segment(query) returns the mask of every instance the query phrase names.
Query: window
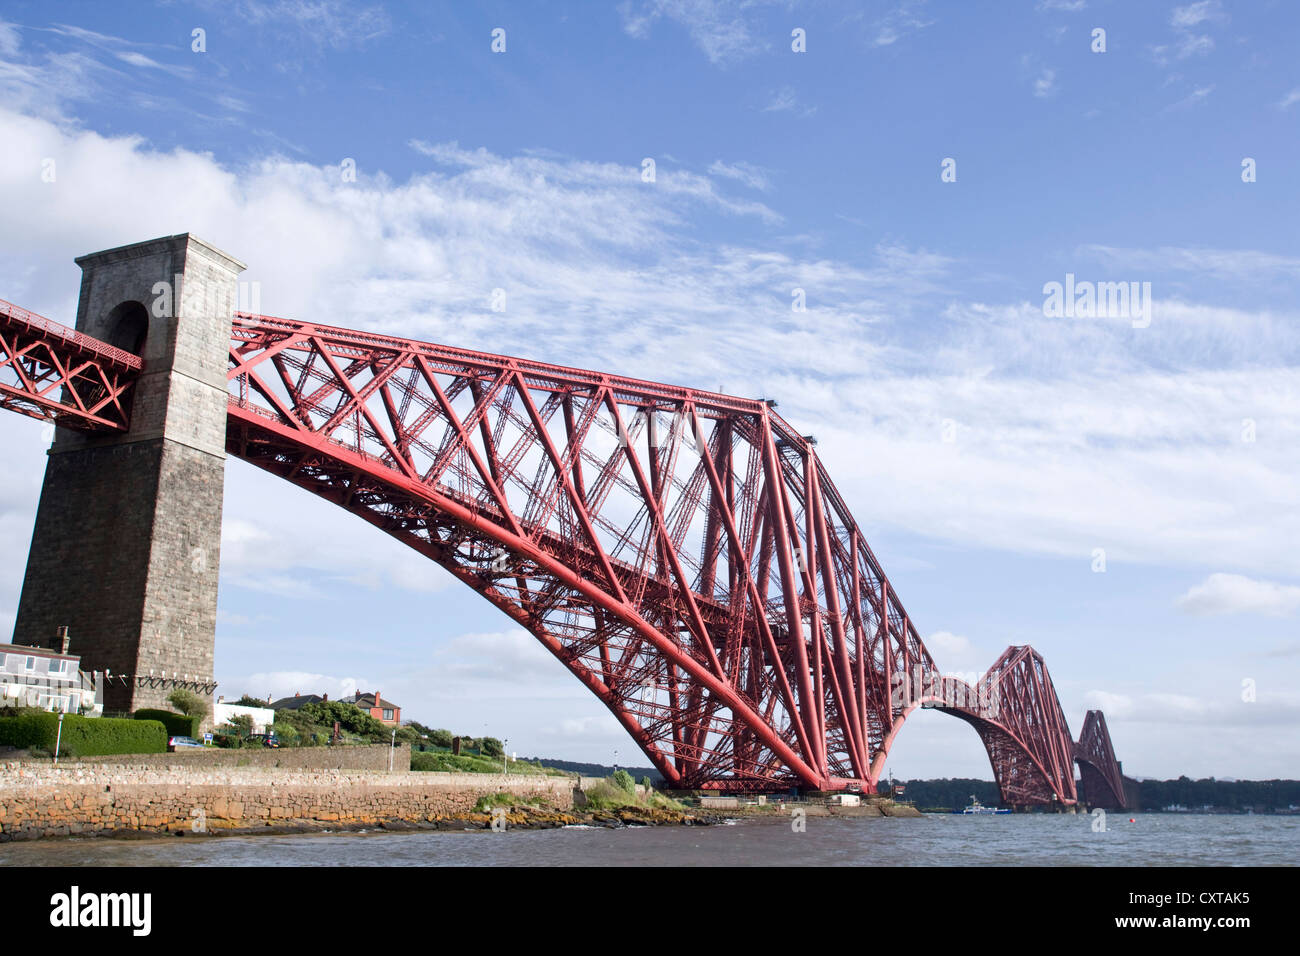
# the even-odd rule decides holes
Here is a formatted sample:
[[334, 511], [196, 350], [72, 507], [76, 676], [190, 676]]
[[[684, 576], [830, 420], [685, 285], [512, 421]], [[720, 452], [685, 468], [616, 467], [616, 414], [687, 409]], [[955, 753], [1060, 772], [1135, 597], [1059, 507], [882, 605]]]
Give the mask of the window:
[[50, 659], [48, 671], [52, 675], [65, 675], [67, 672], [67, 667], [68, 661], [63, 659]]
[[394, 712], [392, 709], [383, 709], [383, 720], [394, 720], [393, 716]]
[[33, 656], [28, 656], [25, 660], [25, 670], [29, 672], [34, 672], [36, 668], [36, 658]]

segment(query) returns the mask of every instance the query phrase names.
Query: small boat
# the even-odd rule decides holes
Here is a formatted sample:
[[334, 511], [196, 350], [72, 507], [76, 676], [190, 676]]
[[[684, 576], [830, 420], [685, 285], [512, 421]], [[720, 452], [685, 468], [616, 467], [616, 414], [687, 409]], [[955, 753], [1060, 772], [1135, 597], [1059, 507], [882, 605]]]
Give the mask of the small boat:
[[1012, 812], [1010, 808], [1004, 808], [986, 807], [973, 795], [971, 795], [972, 804], [961, 810], [957, 810], [951, 811], [955, 814], [972, 815], [1009, 814]]

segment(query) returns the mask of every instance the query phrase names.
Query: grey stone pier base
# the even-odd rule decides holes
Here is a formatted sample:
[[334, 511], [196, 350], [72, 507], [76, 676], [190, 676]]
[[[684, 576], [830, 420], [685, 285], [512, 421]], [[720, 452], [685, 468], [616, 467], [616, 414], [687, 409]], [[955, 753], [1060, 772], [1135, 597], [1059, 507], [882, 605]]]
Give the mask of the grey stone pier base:
[[90, 435], [59, 428], [50, 450], [14, 631], [15, 643], [49, 646], [61, 625], [70, 627], [71, 652], [81, 654], [83, 670], [107, 671], [105, 712], [163, 706], [173, 688], [184, 687], [210, 699], [212, 691], [227, 410], [226, 374], [232, 321], [243, 264], [193, 236], [182, 234], [95, 253], [75, 260], [83, 270], [76, 329], [141, 355], [145, 363], [133, 397], [129, 433]]

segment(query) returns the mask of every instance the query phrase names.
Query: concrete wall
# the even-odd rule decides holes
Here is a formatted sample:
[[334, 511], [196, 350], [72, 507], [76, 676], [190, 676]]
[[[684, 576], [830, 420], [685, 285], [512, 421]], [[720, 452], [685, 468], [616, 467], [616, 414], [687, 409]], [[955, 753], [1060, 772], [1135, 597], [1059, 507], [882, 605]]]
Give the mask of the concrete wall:
[[471, 811], [480, 797], [502, 791], [524, 798], [541, 797], [554, 809], [572, 809], [571, 779], [533, 776], [407, 772], [298, 771], [173, 768], [136, 771], [86, 765], [51, 767], [12, 762], [0, 766], [0, 841], [78, 834], [105, 834], [122, 831], [207, 833], [281, 826], [324, 827], [388, 823], [425, 824]]

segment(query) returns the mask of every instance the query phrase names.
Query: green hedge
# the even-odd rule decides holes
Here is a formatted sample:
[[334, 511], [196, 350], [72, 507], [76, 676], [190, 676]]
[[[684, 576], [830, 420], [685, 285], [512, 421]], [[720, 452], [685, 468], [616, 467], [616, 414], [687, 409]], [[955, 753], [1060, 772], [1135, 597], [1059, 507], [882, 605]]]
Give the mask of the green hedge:
[[133, 717], [138, 720], [155, 720], [161, 722], [167, 730], [169, 736], [185, 736], [201, 740], [200, 728], [202, 721], [202, 716], [190, 716], [158, 709], [141, 709], [134, 712]]
[[[168, 732], [161, 722], [153, 720], [90, 718], [70, 714], [65, 716], [59, 746], [61, 755], [76, 756], [165, 753]], [[0, 717], [0, 744], [31, 750], [42, 750], [53, 753], [58, 732], [58, 716], [52, 712]]]

